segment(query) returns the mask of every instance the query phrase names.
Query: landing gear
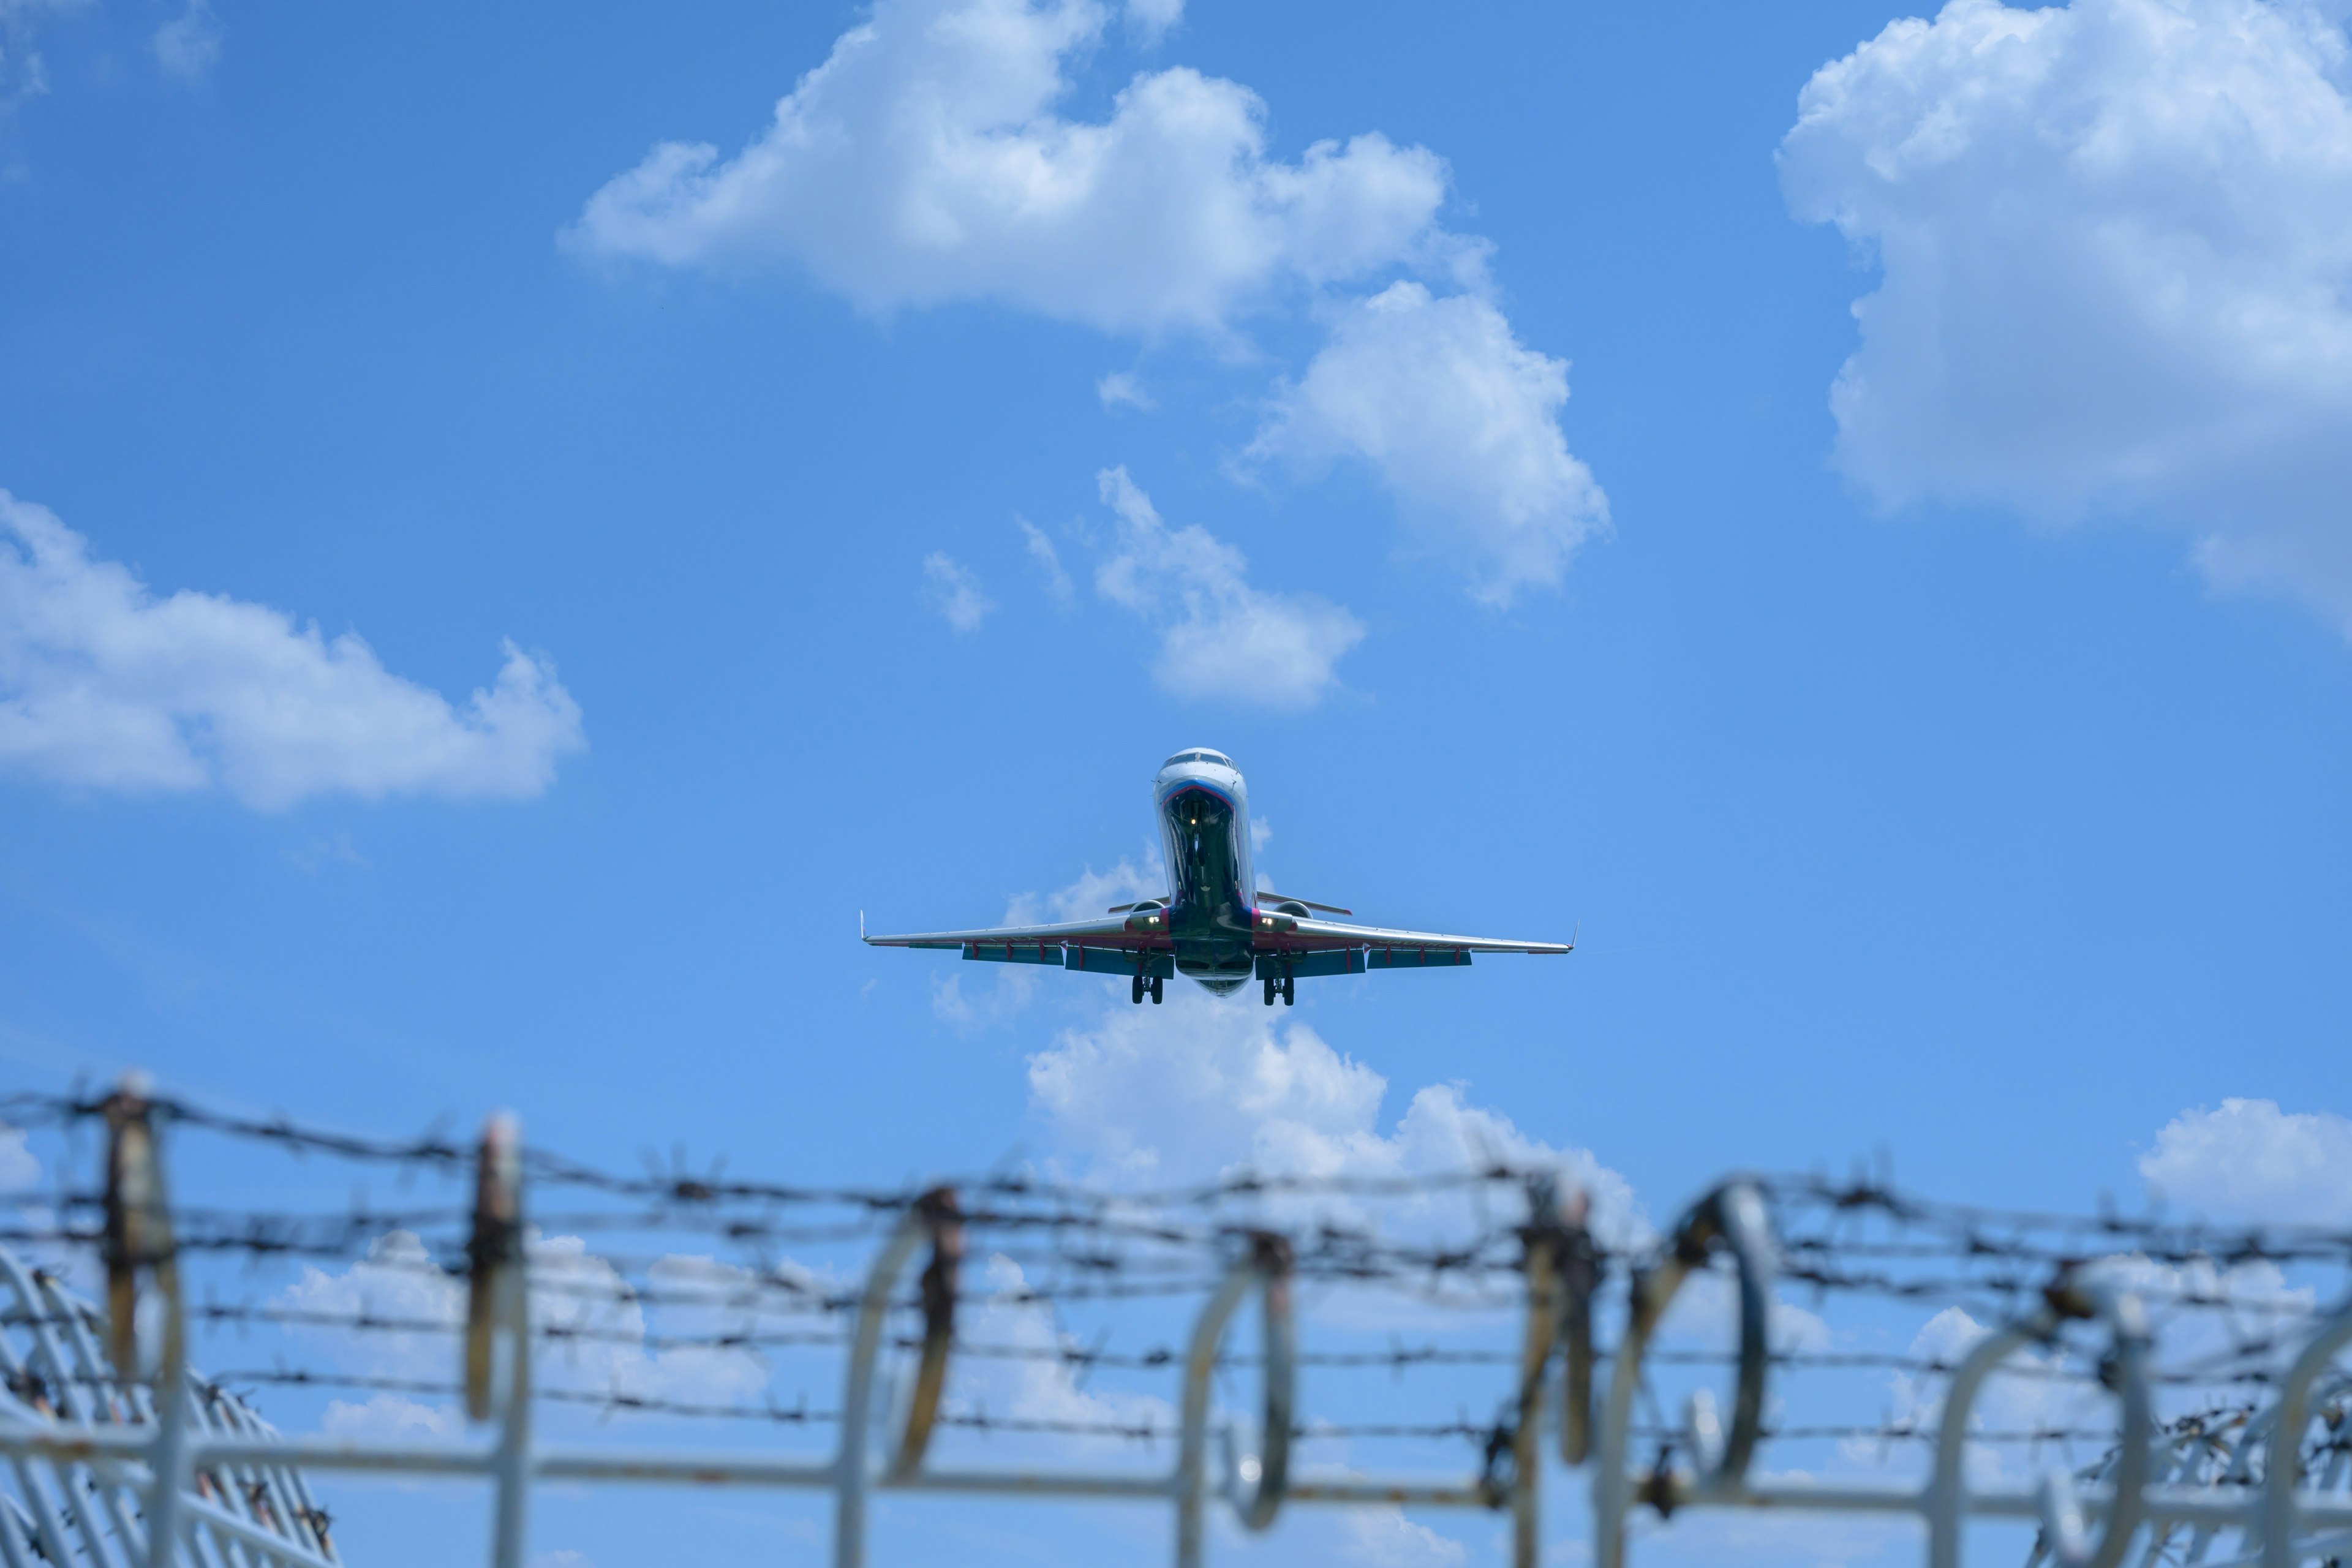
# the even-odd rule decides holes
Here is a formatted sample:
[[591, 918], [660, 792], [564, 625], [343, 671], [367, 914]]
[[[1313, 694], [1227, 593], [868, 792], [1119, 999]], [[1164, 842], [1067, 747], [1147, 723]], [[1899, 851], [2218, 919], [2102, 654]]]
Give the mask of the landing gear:
[[1295, 975], [1286, 974], [1278, 979], [1271, 975], [1265, 977], [1263, 984], [1264, 1005], [1271, 1008], [1278, 994], [1286, 1006], [1295, 1005]]
[[1163, 997], [1163, 977], [1154, 976], [1150, 979], [1150, 994], [1151, 1002], [1155, 1005], [1161, 1004]]
[[1277, 993], [1278, 982], [1274, 976], [1269, 975], [1265, 978], [1263, 984], [1264, 1005], [1270, 1007], [1275, 1004]]
[[1133, 976], [1131, 993], [1131, 1004], [1140, 1005], [1144, 998], [1146, 984], [1145, 977], [1139, 973]]

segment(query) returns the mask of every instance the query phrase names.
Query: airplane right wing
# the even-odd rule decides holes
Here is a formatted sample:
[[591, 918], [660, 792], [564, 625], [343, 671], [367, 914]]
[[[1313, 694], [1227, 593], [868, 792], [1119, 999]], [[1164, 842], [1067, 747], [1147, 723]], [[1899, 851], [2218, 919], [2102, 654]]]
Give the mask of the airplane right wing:
[[1427, 932], [1305, 918], [1276, 916], [1270, 927], [1256, 933], [1260, 951], [1318, 952], [1355, 947], [1391, 955], [1391, 962], [1411, 963], [1410, 954], [1440, 955], [1439, 962], [1465, 962], [1471, 952], [1564, 954], [1573, 950], [1573, 943], [1543, 942]]

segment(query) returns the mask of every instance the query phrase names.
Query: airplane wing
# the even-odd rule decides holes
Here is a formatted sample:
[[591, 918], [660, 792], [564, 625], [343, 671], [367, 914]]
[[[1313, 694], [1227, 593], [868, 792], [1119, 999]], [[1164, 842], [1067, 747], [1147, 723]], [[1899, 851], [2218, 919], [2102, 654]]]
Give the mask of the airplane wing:
[[1455, 935], [1386, 928], [1321, 920], [1276, 916], [1269, 930], [1262, 926], [1255, 938], [1260, 951], [1318, 952], [1347, 948], [1369, 948], [1375, 952], [1465, 955], [1475, 952], [1563, 954], [1572, 951], [1574, 944]]
[[982, 948], [979, 956], [995, 956], [988, 949], [1042, 950], [1066, 945], [1139, 951], [1164, 950], [1170, 945], [1163, 917], [1149, 912], [1044, 924], [895, 935], [861, 934], [868, 945], [933, 949]]

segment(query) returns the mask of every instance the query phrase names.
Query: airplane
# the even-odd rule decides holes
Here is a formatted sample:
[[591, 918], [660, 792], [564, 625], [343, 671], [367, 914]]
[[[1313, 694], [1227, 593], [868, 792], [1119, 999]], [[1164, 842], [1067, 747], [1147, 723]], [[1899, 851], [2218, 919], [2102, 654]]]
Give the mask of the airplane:
[[860, 934], [868, 945], [961, 951], [965, 960], [1057, 965], [1069, 970], [1129, 975], [1131, 1003], [1162, 1002], [1164, 980], [1181, 973], [1217, 994], [1230, 994], [1255, 976], [1262, 983], [1264, 1005], [1295, 1005], [1297, 978], [1382, 970], [1467, 965], [1474, 952], [1566, 954], [1574, 945], [1449, 935], [1348, 923], [1320, 916], [1350, 916], [1349, 910], [1255, 888], [1246, 791], [1242, 775], [1227, 754], [1198, 746], [1171, 755], [1154, 780], [1153, 795], [1173, 888], [1168, 896], [1110, 907], [1105, 917], [1038, 925], [897, 935]]

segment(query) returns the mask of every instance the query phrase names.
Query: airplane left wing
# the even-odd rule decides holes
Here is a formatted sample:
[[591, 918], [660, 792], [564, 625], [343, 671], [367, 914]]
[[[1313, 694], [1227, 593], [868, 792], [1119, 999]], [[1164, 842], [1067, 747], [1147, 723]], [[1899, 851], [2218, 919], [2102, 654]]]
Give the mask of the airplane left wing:
[[1043, 951], [1066, 945], [1142, 951], [1164, 949], [1170, 945], [1163, 914], [1148, 912], [1043, 924], [896, 935], [861, 935], [868, 945], [933, 949], [981, 948]]

